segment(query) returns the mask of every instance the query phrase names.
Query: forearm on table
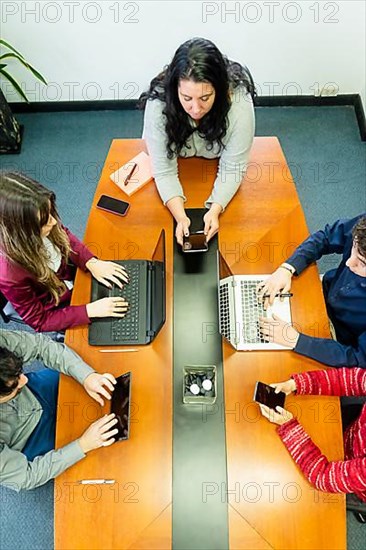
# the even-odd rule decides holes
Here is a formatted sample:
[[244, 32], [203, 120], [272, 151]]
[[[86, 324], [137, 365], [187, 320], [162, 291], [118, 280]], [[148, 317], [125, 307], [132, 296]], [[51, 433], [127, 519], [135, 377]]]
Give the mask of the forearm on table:
[[41, 486], [62, 473], [67, 469], [86, 456], [80, 446], [77, 440], [71, 443], [57, 450], [50, 451], [44, 455], [36, 457], [33, 461], [28, 461], [25, 455], [19, 451], [15, 451], [6, 446], [4, 446], [0, 453], [1, 463], [0, 484], [16, 491], [23, 489], [29, 490]]
[[231, 170], [220, 168], [211, 193], [205, 204], [206, 208], [210, 208], [213, 203], [220, 204], [223, 211], [232, 199], [238, 190], [240, 186], [244, 176], [246, 168], [246, 164], [240, 168], [236, 167]]
[[328, 492], [343, 493], [349, 493], [365, 491], [366, 485], [366, 459], [357, 459], [342, 461], [330, 461], [324, 456], [320, 450], [313, 442], [310, 437], [296, 419], [293, 419], [276, 429], [288, 451], [303, 473], [306, 477], [317, 489]]
[[184, 202], [182, 197], [180, 196], [176, 196], [168, 201], [166, 204], [167, 207], [173, 216], [176, 221], [178, 222], [186, 218], [186, 215], [184, 207]]
[[294, 349], [295, 352], [315, 360], [332, 367], [357, 367], [366, 368], [366, 333], [363, 333], [359, 339], [357, 348], [355, 347], [344, 345], [330, 338], [329, 339], [312, 337], [301, 333]]
[[296, 390], [298, 394], [316, 395], [345, 396], [361, 396], [365, 394], [366, 382], [366, 370], [358, 368], [341, 368], [337, 369], [333, 368], [326, 369], [328, 370], [313, 371], [293, 374], [292, 376], [296, 385]]

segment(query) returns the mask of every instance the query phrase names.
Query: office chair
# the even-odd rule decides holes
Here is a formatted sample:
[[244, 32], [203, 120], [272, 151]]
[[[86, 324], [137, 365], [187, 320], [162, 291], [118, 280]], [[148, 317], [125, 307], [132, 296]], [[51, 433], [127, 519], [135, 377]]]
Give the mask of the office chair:
[[355, 494], [346, 494], [346, 509], [353, 512], [355, 517], [359, 523], [366, 524], [366, 502], [361, 501]]
[[5, 323], [9, 323], [10, 321], [15, 322], [22, 324], [26, 324], [14, 309], [10, 302], [8, 302], [5, 296], [0, 292], [0, 315], [4, 322]]

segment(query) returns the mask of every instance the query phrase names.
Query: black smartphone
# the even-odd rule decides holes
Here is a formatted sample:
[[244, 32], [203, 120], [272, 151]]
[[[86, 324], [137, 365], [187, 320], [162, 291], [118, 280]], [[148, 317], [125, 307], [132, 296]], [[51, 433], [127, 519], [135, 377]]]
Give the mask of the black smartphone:
[[275, 393], [275, 388], [264, 383], [258, 381], [256, 383], [253, 400], [270, 408], [275, 410], [277, 406], [284, 407], [286, 395], [284, 392]]
[[118, 420], [118, 423], [112, 429], [118, 429], [118, 433], [115, 437], [117, 441], [125, 440], [129, 438], [130, 418], [131, 385], [131, 371], [116, 378], [117, 382], [114, 388], [111, 399], [111, 413], [115, 413]]
[[197, 231], [199, 232], [191, 233], [188, 237], [184, 236], [183, 239], [183, 244], [182, 248], [183, 252], [187, 253], [200, 252], [204, 252], [208, 251], [208, 244], [206, 238], [206, 236], [203, 231]]
[[126, 214], [130, 206], [130, 204], [121, 200], [105, 195], [102, 195], [99, 200], [96, 207], [112, 213], [123, 216]]

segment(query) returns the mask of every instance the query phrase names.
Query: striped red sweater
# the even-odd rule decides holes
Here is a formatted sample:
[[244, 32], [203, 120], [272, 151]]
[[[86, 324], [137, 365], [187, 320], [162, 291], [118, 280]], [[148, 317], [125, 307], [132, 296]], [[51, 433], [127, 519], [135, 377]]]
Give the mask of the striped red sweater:
[[[279, 435], [293, 458], [309, 481], [318, 489], [327, 492], [354, 493], [362, 500], [366, 502], [366, 404], [365, 404], [358, 419], [351, 424], [344, 434], [344, 440], [345, 460], [329, 462], [295, 418], [277, 428]], [[366, 370], [358, 368], [344, 368], [315, 371], [292, 375], [295, 381], [298, 394], [328, 395], [337, 396], [361, 396], [366, 395]]]

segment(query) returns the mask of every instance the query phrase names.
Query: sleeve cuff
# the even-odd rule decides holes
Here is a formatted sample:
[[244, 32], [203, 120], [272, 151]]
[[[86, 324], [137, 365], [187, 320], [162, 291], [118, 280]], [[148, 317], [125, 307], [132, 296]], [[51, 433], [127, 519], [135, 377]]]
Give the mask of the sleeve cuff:
[[296, 418], [292, 418], [292, 419], [282, 425], [277, 427], [276, 430], [280, 437], [282, 438], [290, 433], [299, 426], [299, 422]]
[[76, 463], [85, 457], [86, 455], [81, 448], [78, 440], [76, 440], [59, 449], [62, 453], [63, 460], [67, 463], [68, 467], [69, 467]]
[[295, 373], [291, 375], [296, 385], [296, 393], [300, 395], [309, 394], [310, 390], [309, 377], [307, 373]]

